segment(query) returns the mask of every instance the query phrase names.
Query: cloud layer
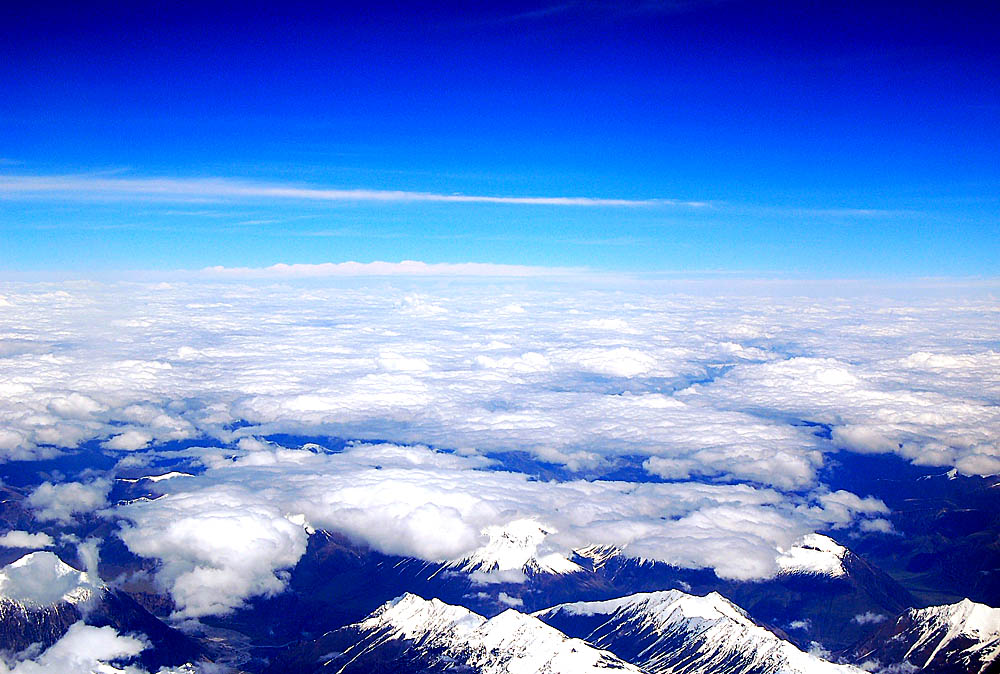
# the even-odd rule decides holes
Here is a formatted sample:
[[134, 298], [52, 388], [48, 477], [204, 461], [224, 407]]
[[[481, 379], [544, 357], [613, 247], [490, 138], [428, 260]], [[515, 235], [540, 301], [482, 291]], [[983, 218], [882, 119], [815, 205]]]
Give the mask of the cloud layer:
[[[529, 518], [549, 531], [537, 554], [565, 554], [574, 547], [603, 543], [680, 565], [711, 567], [729, 577], [767, 576], [795, 537], [814, 530], [857, 526], [869, 532], [892, 531], [880, 504], [855, 494], [829, 491], [816, 476], [831, 451], [890, 452], [920, 464], [953, 467], [966, 474], [1000, 473], [999, 308], [982, 290], [960, 288], [914, 296], [838, 296], [834, 285], [805, 298], [748, 283], [722, 296], [712, 288], [666, 281], [615, 285], [513, 278], [328, 278], [300, 280], [280, 269], [281, 281], [227, 282], [7, 284], [0, 285], [0, 456], [7, 461], [49, 457], [91, 441], [133, 468], [147, 462], [169, 441], [197, 441], [204, 449], [187, 451], [204, 464], [204, 474], [155, 483], [165, 496], [111, 512], [128, 520], [121, 537], [135, 553], [160, 560], [158, 578], [186, 616], [225, 612], [249, 596], [278, 592], [304, 549], [310, 526], [339, 531], [384, 552], [440, 561], [461, 558], [485, 544], [483, 529]], [[38, 519], [66, 522], [103, 506], [110, 482], [87, 474], [69, 483], [44, 482], [28, 497]], [[276, 432], [391, 442], [357, 445], [337, 455], [280, 448], [261, 439]], [[522, 456], [553, 465], [559, 482], [541, 482], [521, 473]]]
[[195, 451], [207, 470], [196, 477], [155, 483], [166, 495], [116, 508], [114, 513], [130, 521], [119, 535], [134, 553], [162, 560], [157, 578], [179, 606], [179, 615], [191, 617], [223, 612], [239, 606], [247, 596], [273, 594], [284, 588], [283, 569], [291, 568], [305, 551], [308, 529], [321, 528], [339, 532], [384, 553], [442, 562], [464, 559], [489, 543], [489, 529], [523, 525], [527, 518], [549, 533], [528, 552], [540, 558], [553, 553], [568, 557], [572, 550], [594, 544], [615, 545], [629, 554], [689, 567], [711, 567], [723, 576], [737, 578], [767, 577], [779, 571], [775, 557], [802, 535], [818, 528], [838, 527], [885, 511], [882, 503], [843, 492], [816, 491], [796, 498], [774, 490], [744, 485], [567, 480], [546, 483], [519, 473], [488, 469], [480, 457], [462, 457], [421, 447], [357, 444], [335, 454], [265, 446], [241, 451], [206, 449]]
[[[167, 441], [208, 435], [226, 441], [267, 430], [329, 433], [483, 451], [519, 450], [574, 467], [595, 466], [623, 454], [649, 457], [648, 471], [664, 477], [712, 476], [759, 481], [785, 487], [809, 485], [825, 451], [840, 447], [858, 451], [893, 451], [921, 463], [951, 466], [969, 474], [998, 473], [997, 309], [993, 301], [949, 297], [917, 300], [744, 297], [721, 298], [671, 294], [669, 282], [618, 293], [564, 283], [548, 289], [529, 283], [440, 283], [401, 279], [392, 285], [262, 286], [224, 284], [6, 284], [1, 288], [0, 455], [10, 459], [44, 456], [95, 438], [114, 450], [137, 450]], [[829, 424], [834, 440], [822, 440], [801, 422]], [[242, 420], [261, 427], [245, 431], [228, 430]]]

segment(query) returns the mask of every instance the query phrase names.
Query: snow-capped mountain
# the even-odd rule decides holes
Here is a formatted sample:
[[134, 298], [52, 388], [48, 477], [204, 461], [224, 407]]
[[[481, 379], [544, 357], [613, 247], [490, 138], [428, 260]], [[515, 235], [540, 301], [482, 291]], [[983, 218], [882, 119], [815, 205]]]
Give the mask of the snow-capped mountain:
[[795, 545], [777, 557], [776, 561], [782, 575], [819, 575], [831, 577], [842, 577], [848, 574], [845, 561], [851, 553], [847, 548], [838, 544], [832, 539], [824, 535], [813, 533], [802, 537]]
[[404, 594], [382, 606], [361, 622], [336, 630], [272, 663], [270, 672], [336, 672], [346, 674], [357, 672], [416, 672], [467, 671], [482, 674], [580, 674], [610, 670], [638, 674], [643, 671], [606, 651], [600, 650], [581, 640], [569, 637], [534, 617], [510, 609], [489, 620], [462, 607], [450, 605], [435, 599], [426, 600], [412, 594]]
[[19, 651], [35, 643], [51, 644], [58, 640], [82, 615], [82, 604], [91, 604], [105, 588], [94, 580], [86, 573], [70, 567], [51, 552], [35, 552], [23, 556], [0, 570], [0, 629], [2, 633], [4, 650]]
[[871, 671], [916, 671], [937, 674], [965, 673], [994, 674], [1000, 671], [1000, 609], [973, 602], [967, 599], [954, 604], [908, 610], [893, 621], [888, 621], [872, 636], [851, 649], [850, 655], [852, 659]]
[[742, 607], [759, 622], [781, 628], [793, 643], [807, 649], [816, 641], [829, 650], [845, 649], [870, 633], [873, 625], [852, 620], [857, 615], [896, 615], [915, 603], [909, 593], [887, 574], [827, 536], [812, 533], [775, 557], [780, 571], [772, 578], [755, 581], [732, 581], [718, 578], [711, 570], [683, 569], [659, 562], [628, 556], [627, 552], [610, 546], [595, 546], [576, 550], [573, 559], [584, 568], [605, 579], [623, 594], [674, 587], [697, 594], [719, 591]]
[[853, 667], [834, 664], [803, 651], [756, 623], [740, 608], [717, 593], [695, 596], [676, 590], [642, 593], [607, 601], [561, 604], [533, 615], [571, 635], [583, 638], [597, 646], [606, 649], [652, 673], [724, 674], [848, 674], [861, 671]]
[[124, 478], [120, 477], [115, 479], [121, 482], [131, 484], [147, 481], [154, 483], [179, 477], [190, 477], [194, 476], [190, 473], [178, 471], [171, 471], [157, 475], [150, 475], [133, 478]]
[[124, 593], [109, 587], [93, 574], [73, 568], [51, 552], [41, 551], [25, 555], [0, 570], [0, 641], [4, 650], [15, 653], [38, 643], [45, 649], [60, 639], [74, 623], [83, 620], [89, 625], [97, 627], [110, 626], [120, 633], [140, 633], [151, 645], [139, 656], [145, 666], [155, 669], [165, 665], [179, 665], [199, 659], [204, 651], [198, 643], [162, 622]]
[[[581, 562], [585, 563], [588, 568], [597, 571], [601, 569], [609, 560], [625, 558], [624, 552], [620, 547], [613, 545], [593, 545], [574, 550], [574, 557]], [[638, 562], [646, 561], [639, 558], [631, 558]]]
[[511, 580], [522, 580], [527, 576], [542, 574], [561, 574], [581, 572], [582, 568], [557, 551], [544, 552], [545, 539], [551, 532], [534, 520], [522, 519], [513, 521], [503, 526], [487, 527], [482, 533], [488, 537], [488, 542], [467, 558], [452, 562], [446, 566], [474, 575], [476, 579], [485, 582], [503, 582]]
[[104, 585], [87, 573], [67, 565], [52, 552], [40, 551], [27, 554], [0, 570], [0, 602], [4, 605], [14, 605], [30, 610], [34, 608], [42, 609], [64, 603], [74, 605], [84, 603], [93, 599], [95, 595], [105, 589]]

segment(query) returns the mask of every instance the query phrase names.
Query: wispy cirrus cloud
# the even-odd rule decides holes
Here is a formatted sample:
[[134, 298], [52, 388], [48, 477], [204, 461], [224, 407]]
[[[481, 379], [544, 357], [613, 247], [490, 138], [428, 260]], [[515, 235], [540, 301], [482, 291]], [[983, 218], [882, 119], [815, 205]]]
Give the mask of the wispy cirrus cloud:
[[599, 207], [625, 207], [672, 206], [699, 207], [705, 205], [701, 202], [666, 199], [634, 199], [581, 196], [523, 196], [477, 195], [399, 190], [361, 189], [344, 189], [282, 183], [249, 181], [218, 177], [184, 178], [158, 177], [110, 177], [106, 175], [0, 175], [0, 198], [18, 198], [44, 196], [74, 199], [130, 199], [164, 201], [186, 201], [277, 200], [323, 202], [347, 202], [489, 204], [540, 206]]
[[[699, 200], [664, 198], [641, 199], [571, 195], [496, 195], [358, 188], [336, 188], [310, 184], [251, 180], [214, 176], [184, 178], [174, 177], [142, 177], [103, 172], [99, 173], [38, 175], [22, 174], [0, 175], [0, 200], [31, 199], [55, 199], [88, 202], [132, 202], [194, 204], [218, 203], [230, 205], [235, 203], [258, 204], [296, 203], [301, 204], [412, 204], [497, 205], [618, 209], [669, 208], [692, 212], [754, 217], [813, 218], [840, 220], [872, 221], [930, 215], [924, 211], [912, 209], [888, 209], [861, 205], [806, 206], [799, 204], [761, 204], [730, 202], [723, 200]], [[200, 209], [182, 209], [167, 214], [212, 218], [232, 218], [232, 212]], [[313, 216], [297, 216], [293, 218], [250, 218], [237, 224], [273, 224], [279, 221]], [[324, 230], [314, 235], [330, 235], [330, 231]]]

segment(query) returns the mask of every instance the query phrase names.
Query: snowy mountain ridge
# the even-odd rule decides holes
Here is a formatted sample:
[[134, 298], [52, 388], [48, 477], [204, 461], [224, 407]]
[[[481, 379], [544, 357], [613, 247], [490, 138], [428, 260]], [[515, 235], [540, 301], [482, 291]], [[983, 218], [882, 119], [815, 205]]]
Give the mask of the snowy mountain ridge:
[[834, 664], [803, 651], [751, 620], [746, 612], [717, 593], [695, 596], [676, 590], [631, 595], [614, 600], [595, 602], [578, 602], [558, 605], [533, 614], [546, 622], [608, 650], [652, 673], [721, 674], [853, 674], [861, 671], [853, 667]]
[[893, 621], [887, 622], [869, 639], [854, 650], [852, 657], [875, 672], [885, 664], [933, 673], [957, 671], [983, 673], [1000, 671], [1000, 609], [965, 599], [957, 603], [908, 610]]
[[813, 574], [834, 577], [842, 577], [848, 575], [844, 565], [844, 559], [851, 553], [847, 548], [836, 543], [833, 539], [820, 534], [812, 533], [802, 537], [791, 548], [779, 555], [776, 559], [781, 574]]
[[383, 605], [360, 623], [345, 628], [348, 647], [322, 662], [323, 671], [346, 672], [370, 671], [380, 649], [390, 653], [392, 658], [400, 658], [400, 653], [420, 667], [464, 667], [480, 674], [578, 674], [612, 669], [625, 673], [640, 674], [642, 670], [579, 639], [570, 638], [534, 617], [510, 609], [489, 620], [464, 608], [447, 604], [436, 599], [426, 600], [416, 595], [407, 593]]
[[507, 525], [486, 527], [483, 532], [489, 539], [487, 543], [472, 553], [469, 557], [451, 562], [447, 566], [473, 575], [481, 582], [519, 582], [527, 575], [542, 574], [563, 574], [579, 572], [584, 569], [558, 552], [543, 552], [545, 538], [552, 533], [536, 521], [528, 519], [510, 521]]

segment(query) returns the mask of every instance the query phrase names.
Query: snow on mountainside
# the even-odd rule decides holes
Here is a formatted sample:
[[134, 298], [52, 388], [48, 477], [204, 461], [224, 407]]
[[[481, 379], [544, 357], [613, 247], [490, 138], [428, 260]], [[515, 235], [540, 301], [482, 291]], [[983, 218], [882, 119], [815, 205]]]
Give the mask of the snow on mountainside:
[[561, 604], [533, 615], [571, 635], [583, 638], [599, 647], [604, 648], [652, 673], [704, 674], [848, 674], [861, 671], [853, 667], [834, 664], [802, 651], [751, 620], [743, 610], [717, 593], [695, 596], [676, 590], [637, 594], [607, 601]]
[[138, 657], [145, 667], [154, 671], [163, 666], [175, 666], [201, 659], [204, 651], [201, 645], [179, 631], [168, 626], [150, 613], [124, 592], [107, 587], [95, 574], [75, 569], [49, 551], [29, 553], [0, 569], [0, 649], [12, 653], [31, 647], [45, 649], [56, 643], [78, 623], [96, 627], [110, 626], [119, 634], [140, 634], [149, 645]]
[[593, 545], [574, 550], [574, 553], [577, 557], [587, 561], [589, 567], [596, 571], [601, 568], [610, 560], [624, 556], [622, 549], [613, 545]]
[[954, 604], [909, 610], [892, 622], [887, 623], [868, 639], [852, 649], [851, 657], [867, 669], [874, 671], [917, 671], [935, 674], [974, 672], [983, 674], [1000, 672], [1000, 610], [966, 599]]
[[465, 671], [481, 674], [578, 674], [610, 670], [638, 674], [643, 671], [581, 640], [570, 638], [534, 617], [510, 609], [489, 620], [464, 608], [447, 604], [435, 599], [429, 601], [408, 593], [385, 604], [359, 623], [329, 633], [312, 644], [272, 663], [269, 672], [336, 672], [344, 674], [375, 671], [410, 672]]
[[452, 562], [448, 566], [472, 574], [481, 581], [516, 581], [528, 575], [541, 574], [562, 574], [580, 572], [583, 568], [556, 552], [542, 553], [544, 539], [551, 533], [534, 520], [523, 519], [511, 522], [503, 526], [488, 527], [483, 532], [489, 539], [488, 543], [477, 550], [467, 558]]
[[127, 483], [138, 483], [142, 481], [158, 482], [179, 477], [194, 477], [191, 473], [176, 471], [171, 471], [163, 474], [144, 476], [136, 478], [117, 478], [117, 480]]
[[394, 638], [419, 641], [429, 646], [437, 644], [449, 645], [457, 640], [463, 639], [472, 632], [483, 625], [486, 619], [462, 607], [447, 604], [436, 599], [426, 600], [413, 594], [407, 593], [381, 606], [367, 618], [358, 624], [360, 632], [374, 632], [385, 630]]
[[85, 572], [80, 571], [66, 564], [53, 553], [44, 551], [29, 553], [0, 570], [0, 599], [24, 605], [39, 607], [50, 606], [61, 603], [80, 604], [91, 599], [105, 587]]
[[844, 564], [844, 559], [849, 553], [848, 549], [838, 544], [827, 536], [813, 533], [802, 537], [793, 547], [779, 556], [776, 560], [782, 574], [813, 574], [834, 577], [841, 577], [847, 574]]

